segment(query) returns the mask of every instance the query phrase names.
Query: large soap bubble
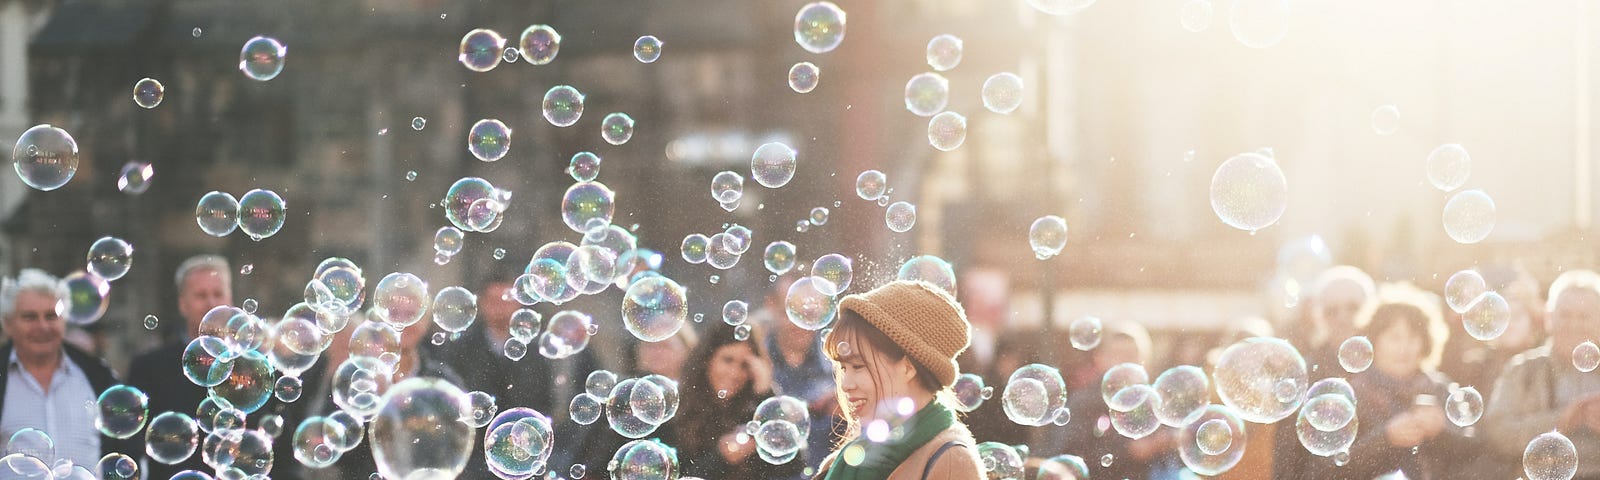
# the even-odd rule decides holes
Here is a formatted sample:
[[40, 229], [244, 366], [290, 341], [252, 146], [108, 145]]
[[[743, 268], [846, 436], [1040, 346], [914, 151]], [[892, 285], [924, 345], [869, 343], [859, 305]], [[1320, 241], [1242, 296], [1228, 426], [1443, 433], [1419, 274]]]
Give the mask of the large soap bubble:
[[1286, 209], [1288, 195], [1285, 175], [1274, 160], [1263, 155], [1251, 152], [1234, 156], [1219, 166], [1212, 179], [1210, 190], [1210, 199], [1213, 210], [1223, 222], [1238, 229], [1254, 232], [1277, 222]]
[[464, 401], [465, 393], [445, 380], [415, 377], [396, 384], [383, 395], [382, 405], [370, 423], [370, 444], [378, 472], [386, 478], [426, 480], [431, 479], [454, 479], [463, 471], [473, 446], [473, 428], [461, 419], [469, 417]]
[[13, 151], [13, 158], [15, 171], [25, 184], [37, 190], [46, 191], [54, 190], [68, 183], [75, 174], [79, 163], [78, 147], [72, 136], [62, 129], [48, 124], [41, 124], [28, 129], [16, 140]]
[[665, 340], [678, 332], [687, 316], [688, 303], [685, 289], [673, 280], [660, 276], [641, 279], [629, 286], [622, 302], [621, 312], [625, 329], [641, 341], [654, 342]]
[[1184, 464], [1197, 474], [1212, 476], [1231, 470], [1242, 458], [1247, 441], [1245, 425], [1230, 408], [1219, 405], [1211, 405], [1204, 410], [1200, 417], [1180, 430], [1177, 443], [1180, 457]]
[[1282, 339], [1257, 337], [1243, 340], [1228, 347], [1223, 352], [1212, 375], [1219, 397], [1244, 420], [1256, 423], [1272, 423], [1292, 415], [1300, 405], [1307, 382], [1307, 371], [1304, 359], [1294, 346]]
[[1043, 426], [1051, 423], [1059, 411], [1065, 407], [1066, 393], [1066, 385], [1058, 370], [1047, 365], [1039, 364], [1030, 364], [1016, 370], [1010, 377], [1002, 394], [1002, 406], [1007, 417], [1017, 424], [1031, 426]]

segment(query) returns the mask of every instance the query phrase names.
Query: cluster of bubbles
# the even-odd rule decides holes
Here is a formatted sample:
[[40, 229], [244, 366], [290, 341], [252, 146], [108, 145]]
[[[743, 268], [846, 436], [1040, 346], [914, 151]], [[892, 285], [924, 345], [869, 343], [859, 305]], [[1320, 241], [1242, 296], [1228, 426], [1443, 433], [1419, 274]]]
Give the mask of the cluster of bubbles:
[[795, 459], [806, 444], [811, 426], [811, 419], [805, 402], [795, 397], [779, 395], [763, 400], [758, 406], [753, 418], [746, 426], [745, 433], [755, 440], [759, 457], [770, 464], [785, 464]]
[[997, 442], [984, 442], [977, 445], [977, 453], [982, 467], [988, 478], [997, 479], [1018, 479], [1023, 478], [1024, 470], [1024, 457], [1026, 453], [1026, 447], [1015, 447]]
[[585, 392], [573, 398], [571, 414], [573, 419], [580, 424], [593, 423], [604, 412], [609, 427], [618, 434], [628, 438], [639, 439], [651, 434], [661, 425], [675, 416], [679, 407], [679, 388], [676, 380], [660, 375], [648, 375], [638, 378], [619, 378], [609, 372], [597, 376], [593, 372], [586, 382]]
[[1329, 378], [1318, 382], [1308, 389], [1305, 395], [1307, 399], [1300, 408], [1295, 425], [1297, 436], [1302, 446], [1311, 453], [1318, 456], [1331, 457], [1339, 454], [1348, 455], [1349, 449], [1355, 440], [1359, 424], [1357, 416], [1357, 402], [1354, 390], [1343, 378]]
[[465, 232], [474, 232], [489, 233], [497, 230], [504, 220], [504, 212], [509, 205], [514, 192], [509, 190], [499, 189], [486, 180], [478, 177], [464, 177], [453, 183], [440, 203], [443, 208], [446, 219], [456, 228]]
[[1018, 424], [1029, 426], [1043, 426], [1058, 422], [1063, 425], [1070, 417], [1070, 411], [1066, 405], [1066, 384], [1057, 368], [1042, 364], [1029, 364], [1018, 369], [1012, 373], [1002, 392], [1002, 409], [1009, 419]]
[[490, 471], [501, 478], [528, 478], [548, 470], [548, 462], [554, 446], [554, 436], [551, 419], [538, 411], [525, 407], [516, 407], [500, 413], [488, 421], [483, 445], [485, 459]]
[[204, 233], [217, 237], [223, 237], [237, 230], [242, 231], [253, 240], [259, 241], [272, 236], [282, 229], [287, 217], [286, 203], [282, 197], [270, 190], [254, 189], [237, 198], [225, 192], [213, 191], [203, 195], [197, 203], [195, 213], [196, 222]]

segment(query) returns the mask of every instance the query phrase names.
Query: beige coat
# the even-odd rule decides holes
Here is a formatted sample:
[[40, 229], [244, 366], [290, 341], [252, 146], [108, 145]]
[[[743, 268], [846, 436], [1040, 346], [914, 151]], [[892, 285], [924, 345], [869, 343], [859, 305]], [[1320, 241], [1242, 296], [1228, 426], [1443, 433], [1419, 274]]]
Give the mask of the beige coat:
[[[917, 449], [891, 473], [887, 480], [920, 480], [924, 478], [924, 469], [936, 451], [948, 442], [954, 441], [965, 445], [965, 447], [951, 447], [940, 456], [925, 478], [932, 480], [980, 480], [985, 479], [977, 454], [975, 441], [970, 432], [964, 424], [957, 422]], [[818, 472], [814, 478], [821, 479], [825, 477], [838, 452], [836, 451], [824, 459]]]

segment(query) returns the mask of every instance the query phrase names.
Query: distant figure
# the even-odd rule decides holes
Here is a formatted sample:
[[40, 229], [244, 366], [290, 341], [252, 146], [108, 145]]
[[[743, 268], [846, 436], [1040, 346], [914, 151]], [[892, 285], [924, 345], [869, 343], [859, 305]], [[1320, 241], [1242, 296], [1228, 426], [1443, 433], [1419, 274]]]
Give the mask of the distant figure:
[[765, 339], [765, 347], [770, 358], [776, 390], [783, 394], [799, 398], [807, 402], [811, 426], [802, 456], [806, 466], [816, 469], [830, 450], [838, 408], [832, 365], [824, 352], [817, 332], [802, 328], [788, 319], [785, 307], [788, 287], [793, 283], [792, 277], [785, 277], [773, 286], [764, 299], [764, 307], [749, 319], [752, 324], [769, 327], [772, 334]]
[[1585, 341], [1600, 340], [1600, 275], [1590, 270], [1569, 270], [1558, 277], [1550, 286], [1545, 315], [1546, 330], [1550, 334], [1547, 343], [1514, 356], [1497, 380], [1484, 415], [1478, 424], [1490, 447], [1501, 455], [1503, 461], [1516, 462], [1522, 455], [1530, 440], [1541, 434], [1557, 429], [1575, 444], [1578, 460], [1576, 479], [1600, 479], [1600, 462], [1584, 461], [1600, 458], [1600, 375], [1578, 371], [1573, 360], [1574, 349]]
[[[938, 287], [922, 282], [895, 281], [863, 294], [849, 295], [840, 302], [838, 317], [824, 347], [834, 364], [840, 404], [848, 426], [837, 449], [826, 459], [815, 478], [827, 480], [852, 479], [890, 479], [974, 480], [984, 478], [972, 435], [949, 405], [955, 401], [949, 389], [960, 372], [955, 358], [969, 345], [971, 327], [960, 304]], [[901, 435], [876, 438], [866, 427], [880, 420], [888, 425], [890, 431], [900, 430]]]
[[1312, 379], [1319, 379], [1342, 374], [1342, 370], [1337, 360], [1337, 350], [1344, 340], [1355, 334], [1357, 314], [1375, 298], [1375, 285], [1370, 276], [1356, 267], [1344, 265], [1330, 268], [1318, 276], [1310, 291], [1309, 297], [1302, 302], [1301, 317], [1296, 324], [1289, 325], [1284, 329], [1290, 342], [1299, 349], [1306, 360]]
[[1544, 340], [1544, 315], [1545, 303], [1541, 295], [1539, 283], [1528, 271], [1518, 266], [1483, 268], [1481, 272], [1489, 291], [1497, 292], [1505, 298], [1510, 308], [1511, 318], [1506, 330], [1499, 336], [1487, 342], [1478, 340], [1465, 333], [1459, 313], [1447, 312], [1447, 323], [1452, 333], [1444, 351], [1441, 371], [1463, 386], [1475, 386], [1486, 399], [1493, 394], [1493, 381], [1513, 356], [1541, 344]]
[[46, 465], [52, 465], [59, 458], [93, 470], [101, 456], [113, 452], [131, 453], [131, 442], [116, 440], [102, 435], [96, 430], [94, 411], [84, 406], [95, 402], [101, 393], [119, 383], [110, 368], [101, 360], [63, 341], [66, 326], [65, 319], [56, 314], [56, 304], [62, 293], [54, 277], [38, 269], [23, 269], [15, 279], [5, 279], [0, 288], [0, 325], [10, 340], [0, 345], [0, 357], [7, 358], [7, 366], [0, 374], [0, 439], [9, 439], [17, 431], [30, 428], [42, 431], [53, 440], [55, 458], [39, 458]]
[[[184, 335], [175, 342], [169, 343], [135, 357], [131, 364], [128, 383], [149, 395], [149, 414], [151, 418], [168, 411], [176, 412], [191, 416], [195, 415], [199, 405], [207, 397], [207, 389], [192, 382], [182, 374], [182, 355], [189, 342], [198, 336], [201, 321], [212, 308], [232, 304], [231, 271], [228, 261], [216, 255], [198, 255], [181, 262], [174, 277], [178, 293], [179, 310], [185, 321]], [[203, 461], [201, 454], [197, 453], [175, 465], [167, 465], [148, 459], [144, 472], [148, 472], [148, 478], [167, 478], [183, 470], [212, 471]], [[136, 436], [141, 444], [137, 452], [127, 452], [130, 456], [139, 457], [144, 455], [142, 436]]]
[[735, 334], [736, 327], [722, 322], [712, 323], [686, 363], [680, 383], [680, 406], [675, 418], [662, 427], [667, 442], [678, 449], [681, 470], [684, 475], [711, 478], [769, 479], [795, 477], [805, 468], [803, 462], [796, 459], [776, 466], [758, 457], [756, 442], [751, 439], [741, 442], [737, 440], [752, 419], [760, 402], [772, 396], [772, 366], [754, 335], [741, 340]]
[[[1046, 439], [1031, 456], [1046, 458], [1062, 454], [1070, 454], [1094, 461], [1110, 454], [1114, 461], [1108, 466], [1089, 461], [1090, 474], [1095, 478], [1149, 478], [1157, 472], [1175, 445], [1170, 427], [1162, 427], [1152, 434], [1136, 440], [1124, 437], [1112, 428], [1108, 409], [1098, 381], [1092, 386], [1068, 392], [1068, 405], [1072, 418], [1064, 427], [1053, 427], [1045, 430]], [[1103, 324], [1102, 340], [1090, 353], [1096, 378], [1102, 378], [1109, 369], [1124, 363], [1147, 364], [1152, 347], [1148, 332], [1139, 324], [1123, 321], [1111, 321]]]

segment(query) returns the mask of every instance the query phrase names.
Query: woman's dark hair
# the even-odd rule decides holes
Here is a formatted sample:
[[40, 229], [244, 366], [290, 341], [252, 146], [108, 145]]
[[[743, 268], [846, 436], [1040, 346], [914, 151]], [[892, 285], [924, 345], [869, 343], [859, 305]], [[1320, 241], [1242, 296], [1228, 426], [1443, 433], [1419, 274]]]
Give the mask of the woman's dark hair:
[[698, 343], [685, 360], [680, 386], [680, 410], [673, 422], [681, 433], [676, 438], [678, 448], [688, 452], [701, 452], [714, 448], [719, 437], [751, 419], [740, 418], [739, 414], [746, 404], [751, 411], [767, 392], [755, 392], [749, 382], [736, 392], [727, 392], [726, 399], [719, 398], [709, 379], [710, 364], [714, 355], [720, 348], [730, 345], [745, 345], [758, 357], [765, 355], [754, 332], [743, 340], [736, 339], [736, 327], [719, 321], [707, 323], [708, 327], [701, 333]]
[[1422, 348], [1423, 355], [1420, 361], [1425, 370], [1437, 367], [1439, 351], [1446, 339], [1440, 337], [1442, 322], [1427, 313], [1422, 307], [1407, 301], [1384, 301], [1371, 311], [1370, 316], [1360, 330], [1360, 334], [1366, 336], [1370, 341], [1377, 339], [1379, 335], [1396, 325], [1402, 325], [1416, 338]]

